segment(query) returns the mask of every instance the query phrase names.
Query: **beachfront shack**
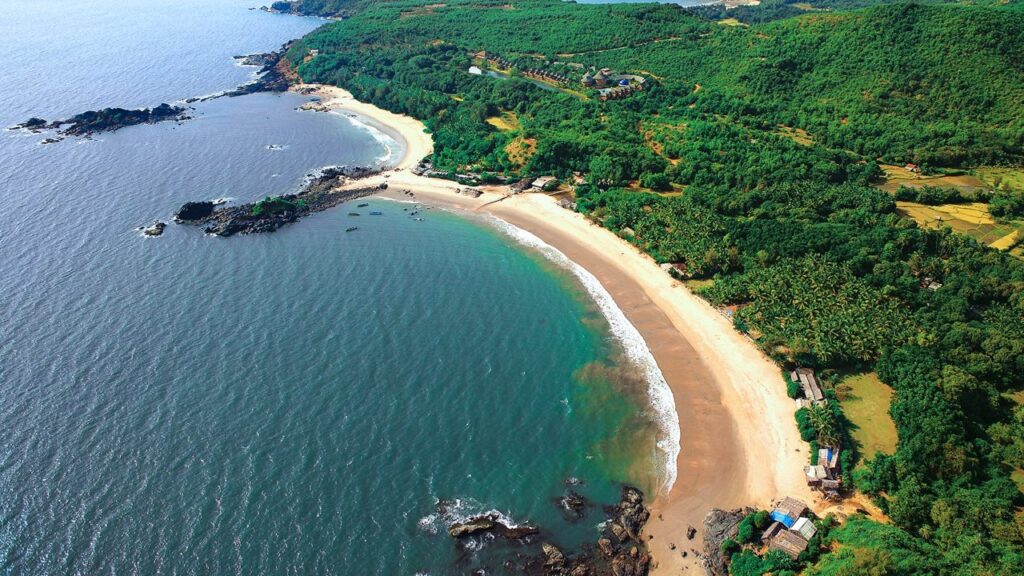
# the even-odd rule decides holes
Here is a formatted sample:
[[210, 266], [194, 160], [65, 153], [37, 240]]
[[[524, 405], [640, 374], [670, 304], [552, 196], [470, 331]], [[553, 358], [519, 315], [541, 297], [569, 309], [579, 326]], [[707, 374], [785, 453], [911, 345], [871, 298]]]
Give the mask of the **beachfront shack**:
[[797, 533], [806, 540], [809, 541], [816, 535], [817, 530], [812, 521], [806, 517], [801, 517], [793, 526], [791, 530]]
[[824, 396], [821, 390], [820, 385], [816, 378], [813, 370], [809, 368], [797, 368], [790, 373], [790, 379], [794, 382], [800, 384], [803, 390], [805, 398], [817, 404], [824, 402]]
[[771, 523], [767, 529], [763, 532], [761, 537], [761, 541], [766, 543], [770, 543], [774, 537], [778, 535], [782, 531], [786, 529], [781, 523], [776, 521]]
[[801, 516], [803, 516], [808, 510], [807, 505], [802, 501], [786, 496], [774, 509], [770, 515], [772, 520], [779, 522], [787, 528], [791, 528]]
[[791, 559], [796, 560], [799, 556], [808, 546], [808, 541], [802, 537], [799, 533], [788, 530], [782, 530], [769, 542], [769, 548], [773, 550], [779, 550], [788, 555]]

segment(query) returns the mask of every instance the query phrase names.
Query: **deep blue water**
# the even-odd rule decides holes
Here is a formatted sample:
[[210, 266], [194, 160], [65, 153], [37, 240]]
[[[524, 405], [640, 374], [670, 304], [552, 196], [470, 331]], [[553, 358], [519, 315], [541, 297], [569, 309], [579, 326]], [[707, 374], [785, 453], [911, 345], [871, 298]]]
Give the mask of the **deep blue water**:
[[[581, 491], [600, 502], [614, 499], [618, 480], [654, 481], [630, 471], [638, 409], [606, 372], [617, 352], [602, 316], [569, 275], [488, 225], [432, 210], [421, 223], [408, 218], [402, 204], [374, 200], [383, 217], [348, 217], [349, 206], [318, 214], [274, 234], [224, 239], [206, 237], [195, 229], [171, 225], [163, 237], [145, 240], [136, 229], [189, 200], [222, 197], [246, 201], [295, 190], [305, 173], [323, 165], [373, 162], [386, 149], [342, 116], [295, 111], [305, 99], [288, 94], [220, 99], [198, 105], [193, 121], [133, 127], [95, 138], [40, 145], [41, 135], [0, 132], [0, 574], [461, 574], [488, 561], [488, 553], [453, 545], [434, 511], [437, 499], [459, 498], [462, 515], [493, 509], [546, 526], [553, 541], [565, 545], [593, 538], [598, 509], [579, 525], [566, 525], [552, 503], [569, 475], [587, 480]], [[252, 72], [234, 65], [231, 55], [268, 50], [319, 25], [319, 21], [250, 11], [250, 0], [48, 1], [0, 3], [5, 82], [0, 83], [0, 124], [8, 126], [32, 116], [57, 117], [106, 106], [148, 106], [232, 88]]]

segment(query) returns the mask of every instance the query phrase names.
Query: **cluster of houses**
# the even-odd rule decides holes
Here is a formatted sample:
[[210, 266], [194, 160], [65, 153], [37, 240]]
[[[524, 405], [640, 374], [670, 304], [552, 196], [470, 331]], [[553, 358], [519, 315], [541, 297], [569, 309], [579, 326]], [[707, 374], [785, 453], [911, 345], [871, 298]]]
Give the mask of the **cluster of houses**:
[[492, 66], [500, 70], [507, 70], [513, 68], [513, 63], [510, 61], [502, 57], [494, 55], [488, 55], [487, 52], [481, 52], [476, 55], [480, 58], [485, 60]]
[[799, 500], [786, 496], [774, 509], [770, 515], [772, 522], [762, 535], [761, 540], [768, 545], [770, 550], [778, 550], [788, 555], [791, 559], [796, 560], [802, 552], [806, 550], [810, 541], [816, 534], [817, 530], [813, 523], [806, 515], [808, 511], [806, 504]]
[[522, 72], [523, 76], [560, 85], [564, 85], [568, 84], [570, 80], [567, 76], [540, 69], [528, 69], [523, 71]]
[[617, 74], [607, 67], [586, 73], [580, 80], [584, 87], [598, 89], [601, 101], [621, 99], [645, 88], [646, 78], [637, 75], [623, 74]]
[[[817, 464], [806, 466], [805, 475], [807, 484], [814, 489], [822, 491], [828, 499], [838, 498], [841, 487], [841, 471], [839, 463], [840, 448], [827, 446], [819, 448]], [[807, 407], [813, 405], [826, 405], [827, 401], [813, 370], [808, 368], [798, 367], [790, 373], [790, 379], [801, 386], [804, 397], [797, 400], [797, 404], [799, 408]]]

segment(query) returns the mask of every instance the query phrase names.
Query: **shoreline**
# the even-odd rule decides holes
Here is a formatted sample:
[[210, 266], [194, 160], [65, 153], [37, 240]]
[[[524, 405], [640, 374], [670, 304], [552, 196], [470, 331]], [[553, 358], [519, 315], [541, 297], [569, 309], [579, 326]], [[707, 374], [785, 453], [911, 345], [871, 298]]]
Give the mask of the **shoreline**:
[[[731, 323], [706, 302], [659, 268], [657, 263], [632, 245], [577, 213], [561, 208], [552, 197], [534, 192], [510, 196], [506, 186], [480, 186], [485, 193], [476, 199], [458, 193], [458, 183], [414, 175], [409, 169], [433, 149], [431, 138], [419, 121], [355, 101], [345, 90], [306, 85], [302, 88], [327, 97], [320, 108], [350, 110], [388, 127], [405, 150], [395, 168], [343, 188], [388, 183], [388, 189], [377, 194], [392, 199], [408, 200], [403, 191], [414, 191], [417, 200], [443, 208], [489, 215], [534, 235], [594, 277], [642, 337], [672, 393], [680, 431], [676, 481], [668, 492], [653, 495], [652, 518], [645, 530], [653, 538], [646, 543], [654, 557], [652, 574], [666, 573], [702, 567], [695, 551], [703, 552], [703, 517], [713, 508], [730, 509], [745, 506], [769, 507], [774, 500], [786, 495], [802, 499], [815, 509], [824, 508], [804, 482], [802, 471], [809, 459], [808, 446], [801, 441], [793, 418], [794, 404], [786, 395], [781, 369], [732, 327]], [[694, 541], [685, 539], [689, 525], [699, 530]]]

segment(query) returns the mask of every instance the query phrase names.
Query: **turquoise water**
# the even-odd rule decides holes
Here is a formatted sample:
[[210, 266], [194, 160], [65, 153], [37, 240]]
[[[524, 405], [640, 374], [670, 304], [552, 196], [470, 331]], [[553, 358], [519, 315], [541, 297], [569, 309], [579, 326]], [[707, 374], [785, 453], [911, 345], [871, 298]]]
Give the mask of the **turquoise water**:
[[[162, 238], [144, 240], [136, 229], [191, 199], [225, 197], [246, 201], [294, 190], [306, 172], [322, 165], [374, 162], [387, 150], [343, 116], [295, 111], [305, 99], [294, 95], [258, 95], [199, 104], [193, 122], [134, 127], [88, 140], [40, 146], [41, 135], [0, 133], [0, 439], [0, 574], [452, 574], [495, 565], [501, 542], [463, 548], [445, 535], [448, 519], [434, 514], [438, 499], [459, 499], [461, 515], [493, 509], [544, 526], [546, 538], [565, 546], [594, 538], [599, 507], [579, 524], [568, 524], [553, 503], [570, 475], [587, 481], [580, 491], [597, 502], [612, 502], [623, 479], [652, 485], [650, 431], [642, 409], [645, 382], [620, 362], [607, 322], [571, 275], [487, 224], [434, 210], [414, 222], [397, 202], [371, 201], [384, 216], [348, 216], [351, 206], [324, 212], [273, 234], [219, 240], [173, 224]], [[267, 50], [318, 25], [317, 21], [248, 11], [248, 2], [153, 1], [130, 7], [111, 0], [2, 4], [5, 32], [0, 41], [13, 82], [0, 83], [0, 120], [6, 126], [34, 115], [51, 117], [103, 106], [143, 106], [231, 88], [250, 73], [231, 62], [232, 54]]]

